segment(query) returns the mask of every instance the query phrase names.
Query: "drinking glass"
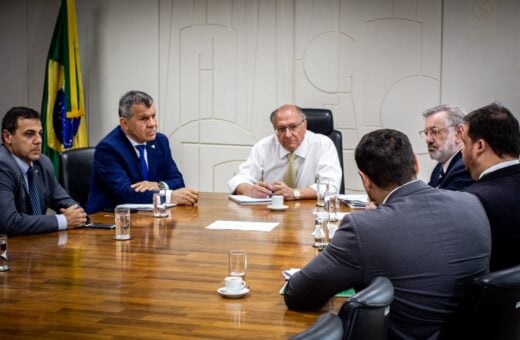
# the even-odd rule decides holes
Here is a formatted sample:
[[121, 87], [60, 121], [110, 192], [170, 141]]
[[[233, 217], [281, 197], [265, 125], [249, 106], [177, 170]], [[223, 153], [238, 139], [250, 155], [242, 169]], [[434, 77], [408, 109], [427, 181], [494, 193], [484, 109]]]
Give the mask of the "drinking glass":
[[329, 222], [329, 213], [326, 211], [316, 211], [314, 213], [315, 219], [314, 242], [313, 246], [319, 249], [319, 250], [323, 250], [330, 240], [329, 235], [328, 220]]
[[244, 279], [246, 273], [247, 267], [247, 252], [244, 250], [229, 250], [229, 276], [242, 277], [240, 278]]
[[169, 217], [169, 215], [166, 208], [167, 200], [166, 194], [166, 190], [161, 190], [157, 192], [154, 192], [153, 197], [153, 216], [157, 218], [160, 218]]
[[9, 270], [8, 262], [7, 247], [7, 235], [3, 234], [0, 234], [0, 272]]
[[327, 180], [322, 179], [318, 179], [316, 183], [317, 187], [317, 201], [316, 206], [320, 207], [324, 207], [325, 205], [325, 197], [329, 191], [329, 184]]
[[114, 240], [128, 240], [131, 238], [130, 229], [130, 208], [118, 206], [115, 209], [115, 233]]

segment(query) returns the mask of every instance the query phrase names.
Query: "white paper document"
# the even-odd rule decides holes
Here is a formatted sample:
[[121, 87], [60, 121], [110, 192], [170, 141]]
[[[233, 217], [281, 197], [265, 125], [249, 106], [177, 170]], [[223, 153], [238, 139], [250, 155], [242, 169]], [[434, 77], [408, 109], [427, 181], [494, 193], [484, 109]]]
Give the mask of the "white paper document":
[[233, 201], [243, 205], [260, 204], [270, 204], [272, 200], [271, 201], [271, 197], [263, 198], [256, 198], [244, 195], [229, 195], [229, 199], [233, 200]]
[[205, 228], [209, 229], [232, 230], [258, 231], [269, 232], [276, 227], [280, 223], [274, 222], [272, 223], [268, 222], [259, 222], [237, 221], [233, 221], [217, 220]]
[[[129, 204], [123, 204], [117, 206], [128, 208], [131, 209], [136, 209], [140, 211], [152, 211], [153, 209], [153, 204], [139, 204], [127, 203]], [[170, 208], [175, 206], [175, 204], [166, 204], [166, 208]]]

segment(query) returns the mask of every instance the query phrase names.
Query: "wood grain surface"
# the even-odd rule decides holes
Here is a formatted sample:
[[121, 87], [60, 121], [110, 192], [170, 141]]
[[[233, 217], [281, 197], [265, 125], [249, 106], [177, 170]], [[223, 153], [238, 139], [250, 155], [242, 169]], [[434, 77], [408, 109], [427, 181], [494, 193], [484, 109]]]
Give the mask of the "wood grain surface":
[[[242, 206], [229, 200], [225, 194], [202, 193], [198, 204], [193, 207], [174, 207], [169, 218], [155, 220], [150, 212], [132, 213], [131, 228], [132, 239], [128, 241], [113, 241], [114, 230], [79, 229], [47, 234], [12, 237], [8, 239], [9, 272], [0, 273], [0, 339], [39, 338], [102, 339], [123, 338], [175, 339], [188, 338], [227, 339], [286, 338], [303, 330], [313, 323], [321, 312], [338, 309], [345, 299], [335, 298], [320, 311], [304, 313], [288, 311], [279, 292], [284, 282], [281, 270], [302, 267], [317, 254], [312, 242], [314, 201], [286, 202], [290, 209], [283, 212], [272, 212], [264, 205]], [[229, 249], [245, 249], [248, 254], [247, 282], [251, 290], [249, 294], [239, 299], [222, 298], [217, 292], [228, 272], [228, 253]], [[278, 226], [270, 232], [215, 230], [205, 228], [216, 220], [235, 220], [267, 222], [279, 222]], [[113, 223], [113, 213], [99, 213], [91, 216], [95, 223]]]

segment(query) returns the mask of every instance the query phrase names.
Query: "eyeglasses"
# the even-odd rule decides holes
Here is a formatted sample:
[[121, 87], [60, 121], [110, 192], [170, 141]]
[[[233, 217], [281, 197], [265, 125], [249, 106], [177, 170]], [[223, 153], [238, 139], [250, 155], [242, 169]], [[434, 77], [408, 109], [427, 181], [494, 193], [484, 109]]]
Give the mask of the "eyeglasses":
[[427, 138], [429, 134], [433, 139], [437, 138], [442, 132], [447, 131], [448, 131], [451, 126], [452, 128], [452, 125], [449, 126], [444, 128], [442, 128], [434, 127], [425, 129], [419, 131], [419, 135], [424, 139], [428, 139]]
[[292, 124], [286, 127], [278, 127], [274, 129], [276, 134], [278, 135], [282, 135], [286, 133], [287, 129], [288, 130], [292, 132], [295, 132], [300, 125], [305, 121], [305, 119], [301, 119], [303, 120], [296, 124]]

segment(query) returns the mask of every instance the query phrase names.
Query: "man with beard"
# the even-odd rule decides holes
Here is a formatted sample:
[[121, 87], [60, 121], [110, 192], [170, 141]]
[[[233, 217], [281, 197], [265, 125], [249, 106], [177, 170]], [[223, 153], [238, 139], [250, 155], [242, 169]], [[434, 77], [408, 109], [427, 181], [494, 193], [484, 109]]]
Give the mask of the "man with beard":
[[428, 184], [433, 187], [451, 190], [459, 190], [468, 186], [474, 182], [465, 168], [463, 163], [461, 150], [463, 146], [461, 138], [463, 118], [464, 114], [460, 107], [452, 105], [441, 105], [425, 111], [422, 116], [425, 118], [425, 129], [419, 132], [420, 136], [426, 141], [430, 157], [438, 162], [431, 174], [430, 180]]
[[126, 203], [152, 203], [153, 192], [162, 189], [172, 189], [171, 202], [177, 204], [191, 205], [198, 201], [198, 193], [185, 187], [182, 175], [174, 162], [167, 137], [163, 134], [157, 132], [157, 110], [152, 98], [146, 93], [139, 91], [129, 91], [120, 98], [119, 105], [119, 125], [110, 132], [96, 147], [94, 158], [94, 166], [86, 212], [91, 213], [103, 210], [112, 210], [116, 205]]
[[477, 182], [463, 190], [476, 195], [480, 200], [485, 209], [491, 225], [492, 249], [490, 263], [490, 270], [494, 271], [520, 264], [520, 202], [519, 198], [520, 188], [520, 165], [519, 161], [520, 149], [520, 130], [518, 121], [507, 108], [497, 103], [493, 103], [476, 110], [464, 117], [464, 125], [462, 138], [464, 143], [463, 155], [464, 163], [471, 175]]
[[[32, 109], [24, 107], [14, 107], [5, 114], [2, 123], [2, 136], [3, 146], [0, 146], [0, 201], [2, 205], [0, 212], [0, 233], [11, 235], [42, 233], [74, 228], [84, 226], [87, 220], [85, 211], [72, 199], [56, 180], [52, 164], [49, 158], [41, 153], [43, 132], [39, 113]], [[54, 210], [57, 214], [46, 214], [48, 208]]]

